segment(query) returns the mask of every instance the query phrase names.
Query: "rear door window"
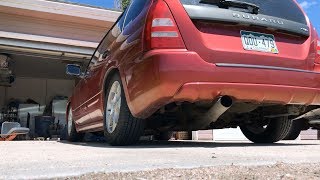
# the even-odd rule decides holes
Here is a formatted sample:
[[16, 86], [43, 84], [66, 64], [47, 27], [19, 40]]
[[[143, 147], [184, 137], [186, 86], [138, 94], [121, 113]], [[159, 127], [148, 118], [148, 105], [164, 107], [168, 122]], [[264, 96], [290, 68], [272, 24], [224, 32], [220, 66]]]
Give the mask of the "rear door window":
[[[243, 2], [252, 3], [259, 6], [260, 7], [259, 14], [271, 16], [293, 21], [304, 24], [307, 24], [305, 17], [303, 13], [294, 1], [295, 0], [237, 0]], [[187, 5], [208, 6], [219, 8], [215, 5], [213, 5], [200, 3], [200, 0], [180, 0], [182, 4]]]

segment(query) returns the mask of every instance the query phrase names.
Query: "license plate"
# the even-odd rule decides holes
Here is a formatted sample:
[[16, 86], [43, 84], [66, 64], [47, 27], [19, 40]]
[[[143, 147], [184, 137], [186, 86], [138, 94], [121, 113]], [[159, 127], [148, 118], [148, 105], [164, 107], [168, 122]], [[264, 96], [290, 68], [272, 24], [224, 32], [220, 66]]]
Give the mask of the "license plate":
[[259, 33], [255, 32], [245, 31], [241, 31], [241, 38], [243, 46], [243, 47], [245, 50], [254, 51], [264, 52], [278, 54], [279, 52], [277, 48], [274, 36], [270, 34]]

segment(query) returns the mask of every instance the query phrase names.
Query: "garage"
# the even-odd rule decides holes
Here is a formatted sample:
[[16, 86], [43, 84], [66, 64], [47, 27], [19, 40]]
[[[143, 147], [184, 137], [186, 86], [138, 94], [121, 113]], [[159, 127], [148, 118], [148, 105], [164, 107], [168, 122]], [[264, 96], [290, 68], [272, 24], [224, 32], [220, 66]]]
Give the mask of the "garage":
[[73, 77], [66, 75], [65, 66], [72, 63], [81, 65], [85, 67], [99, 42], [121, 13], [107, 9], [97, 8], [76, 4], [51, 1], [43, 1], [39, 0], [19, 1], [4, 0], [0, 2], [0, 48], [0, 101], [1, 117], [0, 122], [7, 121], [18, 121], [24, 127], [30, 127], [30, 136], [35, 135], [35, 117], [42, 116], [50, 116], [54, 117], [54, 125], [58, 131], [65, 126], [65, 109], [68, 95], [70, 96], [78, 80]]

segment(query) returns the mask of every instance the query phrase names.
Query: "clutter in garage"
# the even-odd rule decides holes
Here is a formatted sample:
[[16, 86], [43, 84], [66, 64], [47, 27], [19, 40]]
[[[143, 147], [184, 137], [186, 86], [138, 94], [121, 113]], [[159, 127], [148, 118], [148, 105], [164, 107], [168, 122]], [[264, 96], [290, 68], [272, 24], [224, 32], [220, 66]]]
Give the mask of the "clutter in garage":
[[27, 99], [26, 101], [20, 101], [16, 99], [13, 99], [8, 102], [6, 106], [2, 109], [0, 119], [0, 123], [5, 130], [6, 134], [1, 133], [2, 135], [7, 137], [10, 130], [9, 127], [16, 128], [15, 131], [10, 132], [14, 135], [25, 135], [19, 138], [22, 139], [30, 139], [41, 138], [45, 139], [49, 138], [53, 138], [57, 139], [60, 138], [64, 139], [64, 135], [66, 124], [65, 110], [67, 105], [68, 98], [65, 96], [56, 96], [46, 105], [42, 105], [31, 99]]
[[9, 56], [8, 56], [4, 54], [0, 54], [0, 85], [3, 86], [9, 86], [14, 82], [15, 78], [12, 72], [10, 65], [11, 64]]

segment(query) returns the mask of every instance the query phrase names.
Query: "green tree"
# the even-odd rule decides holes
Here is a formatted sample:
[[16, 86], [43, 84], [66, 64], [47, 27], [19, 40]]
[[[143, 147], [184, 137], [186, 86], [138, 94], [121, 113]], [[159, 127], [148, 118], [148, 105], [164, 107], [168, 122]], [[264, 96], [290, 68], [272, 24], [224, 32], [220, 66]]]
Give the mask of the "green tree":
[[122, 8], [123, 9], [124, 9], [130, 4], [130, 0], [122, 0], [121, 4]]

